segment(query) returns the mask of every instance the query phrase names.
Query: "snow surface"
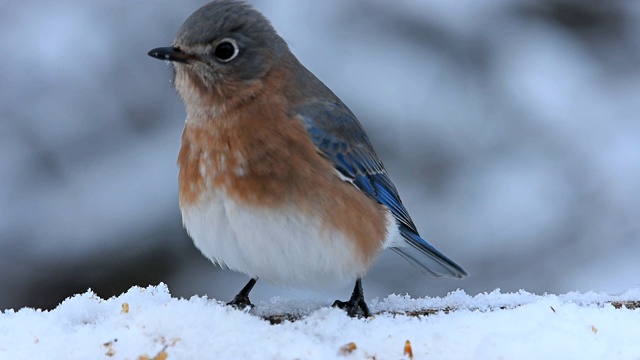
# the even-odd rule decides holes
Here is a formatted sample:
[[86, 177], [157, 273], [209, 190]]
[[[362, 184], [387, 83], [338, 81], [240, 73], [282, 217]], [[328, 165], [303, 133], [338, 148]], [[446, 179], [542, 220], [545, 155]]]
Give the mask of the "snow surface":
[[[172, 297], [166, 284], [144, 288], [134, 287], [120, 296], [103, 300], [90, 291], [68, 298], [52, 311], [46, 311], [24, 308], [18, 311], [8, 310], [0, 313], [0, 359], [333, 359], [408, 359], [405, 346], [409, 340], [414, 359], [637, 359], [640, 354], [640, 343], [636, 340], [640, 329], [640, 310], [616, 309], [609, 302], [640, 299], [640, 288], [631, 289], [619, 295], [589, 292], [539, 296], [524, 291], [503, 294], [499, 291], [470, 296], [460, 289], [443, 298], [412, 299], [406, 296], [392, 295], [382, 301], [370, 300], [371, 310], [377, 313], [372, 319], [351, 319], [341, 310], [329, 307], [330, 302], [298, 302], [277, 298], [257, 304], [250, 312], [233, 309], [216, 300], [203, 297], [180, 299]], [[297, 315], [300, 319], [273, 325], [262, 317], [285, 313]], [[427, 316], [404, 315], [406, 311], [453, 308]]]

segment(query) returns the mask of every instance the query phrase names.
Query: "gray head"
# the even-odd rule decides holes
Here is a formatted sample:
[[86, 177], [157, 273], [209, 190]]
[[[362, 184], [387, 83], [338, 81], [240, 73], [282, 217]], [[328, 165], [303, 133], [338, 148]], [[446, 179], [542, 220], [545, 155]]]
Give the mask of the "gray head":
[[150, 51], [149, 55], [159, 59], [171, 61], [175, 68], [175, 86], [189, 109], [189, 102], [214, 102], [213, 106], [219, 106], [229, 101], [231, 97], [241, 96], [238, 91], [249, 87], [261, 79], [278, 63], [283, 54], [289, 53], [285, 42], [276, 32], [268, 20], [260, 13], [244, 2], [233, 0], [219, 0], [210, 2], [193, 13], [178, 30], [175, 40], [171, 47], [157, 48]]

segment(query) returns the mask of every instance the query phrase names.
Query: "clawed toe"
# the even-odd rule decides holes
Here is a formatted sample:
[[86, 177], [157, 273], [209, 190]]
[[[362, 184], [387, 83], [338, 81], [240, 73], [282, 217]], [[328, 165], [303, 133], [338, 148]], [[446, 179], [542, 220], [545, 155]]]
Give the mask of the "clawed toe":
[[364, 298], [363, 291], [360, 279], [357, 279], [355, 287], [351, 297], [348, 301], [344, 301], [336, 300], [332, 306], [345, 310], [350, 317], [355, 317], [361, 314], [362, 316], [370, 318], [371, 314], [367, 305]]
[[337, 300], [333, 303], [332, 307], [337, 307], [345, 311], [349, 317], [356, 317], [360, 315], [364, 317], [370, 317], [371, 314], [366, 303], [363, 299], [356, 299], [356, 301], [348, 300], [350, 301], [343, 301]]
[[237, 309], [242, 310], [248, 308], [246, 307], [253, 308], [254, 306], [250, 301], [250, 300], [247, 296], [243, 296], [240, 294], [236, 295], [233, 300], [227, 303], [228, 306], [231, 306]]
[[226, 304], [229, 306], [232, 306], [239, 310], [243, 310], [247, 308], [247, 307], [252, 308], [255, 306], [250, 302], [249, 295], [250, 292], [257, 281], [257, 278], [252, 278], [239, 293], [235, 296], [233, 300]]

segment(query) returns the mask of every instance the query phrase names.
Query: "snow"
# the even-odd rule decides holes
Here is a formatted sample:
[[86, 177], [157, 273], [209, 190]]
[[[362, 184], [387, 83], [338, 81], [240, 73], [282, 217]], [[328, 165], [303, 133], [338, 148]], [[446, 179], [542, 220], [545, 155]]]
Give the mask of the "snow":
[[[233, 309], [214, 299], [195, 296], [189, 299], [172, 297], [166, 284], [144, 288], [134, 287], [122, 295], [104, 300], [90, 291], [70, 297], [50, 312], [26, 308], [17, 311], [6, 310], [0, 314], [0, 359], [200, 359], [205, 358], [228, 359], [333, 359], [408, 359], [404, 344], [408, 341], [414, 359], [552, 359], [556, 358], [615, 359], [637, 358], [640, 348], [637, 335], [640, 330], [640, 310], [613, 307], [610, 302], [640, 299], [640, 288], [631, 289], [618, 295], [591, 292], [560, 295], [535, 295], [522, 290], [515, 293], [502, 293], [498, 290], [473, 296], [459, 290], [440, 298], [411, 298], [407, 296], [392, 295], [382, 300], [370, 299], [371, 310], [378, 314], [369, 319], [350, 318], [341, 310], [330, 307], [331, 301], [297, 301], [275, 298], [268, 302], [259, 302], [250, 312]], [[272, 325], [267, 319], [289, 313], [294, 319]], [[427, 316], [416, 315], [425, 309], [437, 310]]]

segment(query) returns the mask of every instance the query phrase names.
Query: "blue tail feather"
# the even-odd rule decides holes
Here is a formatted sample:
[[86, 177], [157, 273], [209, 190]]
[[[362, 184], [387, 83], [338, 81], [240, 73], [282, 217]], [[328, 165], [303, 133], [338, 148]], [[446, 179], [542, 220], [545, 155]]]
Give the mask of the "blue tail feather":
[[404, 247], [393, 247], [391, 249], [425, 274], [434, 277], [441, 277], [462, 278], [468, 275], [465, 270], [422, 238], [415, 232], [402, 224], [398, 224], [400, 232], [408, 245]]

